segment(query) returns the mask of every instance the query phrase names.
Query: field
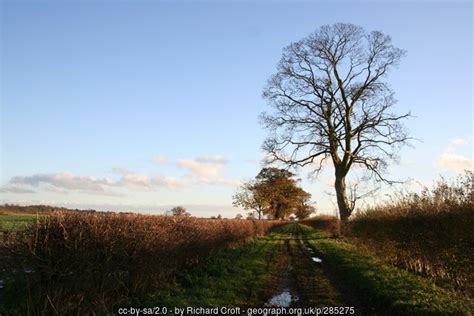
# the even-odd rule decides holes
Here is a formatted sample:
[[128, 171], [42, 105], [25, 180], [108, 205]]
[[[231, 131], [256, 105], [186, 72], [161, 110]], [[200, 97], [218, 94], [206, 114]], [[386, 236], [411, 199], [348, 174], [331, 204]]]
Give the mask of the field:
[[36, 219], [36, 214], [30, 214], [26, 213], [28, 214], [0, 214], [0, 231], [9, 230], [16, 230], [21, 228], [32, 222]]
[[0, 286], [0, 315], [103, 315], [134, 314], [127, 307], [141, 307], [142, 314], [153, 312], [172, 315], [183, 309], [190, 315], [202, 313], [201, 308], [239, 314], [257, 311], [251, 308], [276, 307], [298, 308], [309, 316], [313, 307], [318, 311], [348, 315], [472, 315], [474, 308], [472, 285], [473, 256], [473, 198], [470, 189], [462, 180], [454, 184], [441, 183], [431, 191], [403, 196], [391, 202], [361, 212], [345, 225], [343, 234], [338, 218], [319, 216], [300, 222], [257, 220], [203, 219], [186, 216], [165, 216], [56, 210], [39, 216], [19, 213], [0, 215], [2, 224], [8, 232], [0, 245]]

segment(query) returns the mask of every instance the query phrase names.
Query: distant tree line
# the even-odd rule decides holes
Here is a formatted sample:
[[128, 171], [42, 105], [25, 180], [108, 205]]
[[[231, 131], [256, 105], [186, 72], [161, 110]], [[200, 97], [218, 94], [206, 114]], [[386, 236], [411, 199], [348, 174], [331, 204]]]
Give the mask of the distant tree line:
[[[60, 207], [45, 205], [36, 205], [22, 206], [15, 204], [11, 204], [5, 203], [7, 204], [0, 205], [0, 211], [12, 213], [49, 213], [55, 211], [74, 211], [73, 209], [69, 209], [64, 207]], [[74, 210], [77, 211], [77, 209]], [[93, 210], [88, 210], [91, 211]]]

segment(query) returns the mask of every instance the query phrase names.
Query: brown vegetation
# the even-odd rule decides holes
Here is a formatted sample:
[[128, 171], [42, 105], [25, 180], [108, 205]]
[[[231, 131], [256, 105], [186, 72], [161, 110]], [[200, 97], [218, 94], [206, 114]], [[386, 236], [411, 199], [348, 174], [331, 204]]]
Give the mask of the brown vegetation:
[[474, 242], [472, 238], [474, 234], [474, 173], [467, 172], [452, 183], [442, 180], [431, 190], [426, 189], [420, 194], [411, 193], [399, 195], [392, 201], [380, 206], [371, 208], [360, 214], [350, 222], [352, 237], [359, 242], [394, 264], [415, 272], [432, 277], [440, 283], [454, 284], [455, 288], [471, 296], [474, 294], [474, 278], [472, 273], [474, 258]]
[[340, 236], [340, 222], [338, 218], [333, 216], [324, 215], [320, 215], [305, 220], [300, 222], [303, 224], [314, 228], [320, 230], [324, 231], [330, 234], [331, 236], [336, 237]]
[[148, 216], [133, 214], [66, 212], [53, 212], [50, 216], [42, 218], [22, 232], [16, 234], [14, 243], [9, 245], [12, 255], [9, 261], [17, 272], [9, 294], [25, 300], [18, 305], [26, 306], [34, 313], [86, 314], [92, 311], [106, 310], [118, 302], [131, 297], [136, 297], [149, 291], [169, 284], [178, 270], [197, 263], [215, 250], [232, 246], [259, 235], [263, 235], [276, 225], [280, 225], [284, 222], [270, 221], [228, 220], [212, 220], [200, 219], [184, 216]]
[[[436, 184], [432, 189], [425, 188], [420, 194], [414, 193], [397, 194], [390, 202], [366, 209], [351, 219], [345, 229], [344, 238], [360, 247], [374, 253], [385, 261], [402, 268], [431, 278], [439, 284], [456, 290], [470, 297], [474, 297], [474, 276], [472, 272], [474, 268], [474, 242], [472, 238], [474, 234], [474, 173], [466, 172], [451, 183], [443, 179]], [[337, 218], [329, 216], [318, 216], [301, 222], [311, 227], [328, 232], [333, 236], [339, 236], [339, 228], [341, 224]]]

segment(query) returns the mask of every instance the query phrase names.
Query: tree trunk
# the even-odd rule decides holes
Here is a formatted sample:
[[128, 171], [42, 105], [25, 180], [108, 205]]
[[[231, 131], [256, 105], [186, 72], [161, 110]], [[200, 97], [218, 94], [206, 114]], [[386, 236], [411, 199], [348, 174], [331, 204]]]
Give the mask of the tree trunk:
[[348, 220], [348, 219], [351, 214], [351, 210], [349, 205], [349, 201], [346, 193], [346, 189], [345, 176], [338, 172], [336, 172], [335, 188], [340, 217], [342, 222], [345, 224]]

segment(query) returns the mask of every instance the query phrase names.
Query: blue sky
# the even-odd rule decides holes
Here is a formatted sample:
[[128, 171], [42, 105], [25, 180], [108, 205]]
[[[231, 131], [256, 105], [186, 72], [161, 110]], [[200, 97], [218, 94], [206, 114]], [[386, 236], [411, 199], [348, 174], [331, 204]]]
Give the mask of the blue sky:
[[[422, 140], [401, 151], [401, 165], [391, 168], [391, 174], [397, 177], [415, 179], [423, 184], [429, 184], [440, 175], [452, 176], [464, 168], [473, 167], [473, 37], [472, 26], [473, 10], [471, 1], [362, 2], [218, 1], [181, 2], [167, 1], [1, 1], [1, 153], [0, 202], [39, 203], [104, 209], [158, 211], [173, 205], [186, 205], [194, 215], [216, 215], [234, 216], [239, 211], [231, 207], [231, 196], [240, 180], [250, 179], [258, 173], [263, 154], [260, 148], [266, 134], [258, 122], [258, 115], [269, 108], [261, 96], [266, 80], [275, 72], [283, 47], [302, 38], [324, 24], [347, 22], [391, 35], [395, 45], [408, 51], [407, 55], [388, 79], [398, 98], [397, 110], [401, 113], [410, 110], [415, 117], [406, 123], [412, 136]], [[334, 207], [325, 191], [331, 191], [332, 172], [329, 168], [317, 181], [309, 181], [302, 171], [303, 185], [318, 203], [321, 212], [331, 213]]]

